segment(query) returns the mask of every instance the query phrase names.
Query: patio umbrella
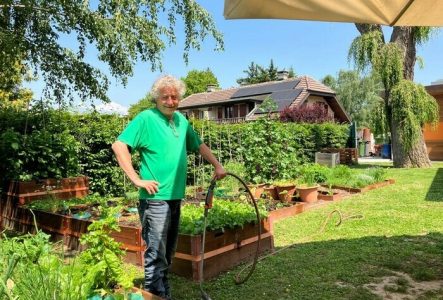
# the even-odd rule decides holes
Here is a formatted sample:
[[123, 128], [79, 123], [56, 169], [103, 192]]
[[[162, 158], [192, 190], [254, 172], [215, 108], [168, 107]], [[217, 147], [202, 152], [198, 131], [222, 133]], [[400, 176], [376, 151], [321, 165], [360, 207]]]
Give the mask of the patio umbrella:
[[226, 19], [292, 19], [337, 22], [364, 23], [397, 26], [443, 26], [443, 0], [225, 0], [224, 15]]

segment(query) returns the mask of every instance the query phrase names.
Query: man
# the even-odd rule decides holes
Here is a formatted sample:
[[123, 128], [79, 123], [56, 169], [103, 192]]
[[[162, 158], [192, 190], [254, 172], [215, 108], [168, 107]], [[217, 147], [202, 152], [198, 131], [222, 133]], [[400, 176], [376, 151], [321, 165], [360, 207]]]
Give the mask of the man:
[[[180, 99], [185, 94], [185, 85], [182, 81], [168, 75], [160, 78], [154, 83], [151, 92], [157, 107], [141, 112], [132, 120], [114, 143], [112, 147], [120, 166], [140, 192], [139, 213], [142, 226], [142, 234], [147, 246], [144, 257], [145, 280], [144, 289], [154, 294], [167, 299], [171, 298], [170, 288], [167, 276], [169, 267], [175, 251], [178, 235], [181, 201], [184, 197], [187, 171], [187, 151], [199, 152], [215, 169], [214, 178], [220, 179], [226, 176], [226, 172], [208, 147], [202, 142], [185, 117], [177, 111]], [[141, 160], [140, 177], [132, 166], [131, 154], [129, 148], [139, 151]]]

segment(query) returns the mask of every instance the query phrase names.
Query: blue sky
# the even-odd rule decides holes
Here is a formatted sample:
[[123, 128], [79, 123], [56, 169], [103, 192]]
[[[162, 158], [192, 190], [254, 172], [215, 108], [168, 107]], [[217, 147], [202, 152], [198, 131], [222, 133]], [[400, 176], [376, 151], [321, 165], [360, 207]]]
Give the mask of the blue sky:
[[[133, 77], [129, 78], [126, 88], [114, 80], [107, 94], [113, 102], [126, 107], [137, 102], [148, 92], [154, 80], [162, 74], [166, 73], [181, 77], [186, 76], [187, 72], [193, 69], [201, 70], [210, 68], [217, 77], [222, 88], [228, 88], [236, 85], [236, 79], [244, 76], [243, 72], [252, 61], [263, 66], [267, 66], [272, 58], [275, 65], [282, 69], [292, 66], [297, 75], [308, 75], [319, 80], [328, 74], [335, 75], [342, 69], [352, 69], [347, 60], [348, 49], [352, 41], [358, 34], [355, 24], [305, 21], [271, 20], [225, 20], [223, 16], [223, 0], [199, 0], [198, 2], [212, 15], [219, 31], [223, 32], [225, 50], [221, 52], [214, 52], [215, 42], [212, 38], [207, 38], [203, 43], [200, 51], [194, 51], [190, 53], [188, 66], [184, 62], [182, 57], [183, 51], [183, 31], [179, 26], [176, 31], [177, 37], [177, 44], [169, 47], [163, 54], [163, 72], [158, 71], [152, 72], [149, 63], [137, 63]], [[417, 54], [424, 59], [424, 69], [416, 68], [415, 81], [427, 85], [439, 79], [443, 79], [443, 32], [439, 32], [432, 40], [417, 49]], [[41, 83], [37, 82], [30, 85], [38, 99], [41, 88]], [[108, 72], [103, 64], [99, 64], [104, 72]], [[91, 56], [91, 61], [96, 59]]]

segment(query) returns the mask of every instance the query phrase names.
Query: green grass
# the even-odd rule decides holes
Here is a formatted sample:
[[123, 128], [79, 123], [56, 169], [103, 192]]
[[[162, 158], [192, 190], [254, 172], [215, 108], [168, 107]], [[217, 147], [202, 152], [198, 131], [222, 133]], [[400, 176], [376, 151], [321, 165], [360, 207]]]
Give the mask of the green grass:
[[[367, 289], [364, 285], [381, 283], [383, 276], [392, 276], [399, 272], [408, 274], [416, 282], [443, 280], [443, 163], [436, 164], [430, 169], [387, 169], [388, 178], [395, 178], [395, 184], [344, 199], [275, 223], [275, 245], [277, 253], [260, 261], [252, 277], [244, 285], [235, 285], [234, 276], [241, 270], [242, 265], [204, 284], [206, 292], [214, 299], [383, 299]], [[201, 299], [198, 284], [177, 276], [172, 276], [172, 284], [174, 300]], [[410, 283], [400, 276], [392, 285], [385, 286], [385, 290], [403, 294], [407, 297]], [[359, 215], [363, 218], [348, 218], [339, 226], [335, 226], [339, 214], [332, 215], [324, 229], [320, 230], [329, 213], [336, 208], [346, 217]], [[443, 287], [420, 295], [419, 299], [443, 299]]]

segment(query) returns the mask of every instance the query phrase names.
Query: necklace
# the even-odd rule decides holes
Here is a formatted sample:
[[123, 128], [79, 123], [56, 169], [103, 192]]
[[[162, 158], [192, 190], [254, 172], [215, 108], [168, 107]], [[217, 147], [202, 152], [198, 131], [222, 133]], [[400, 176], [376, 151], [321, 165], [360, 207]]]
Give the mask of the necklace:
[[177, 137], [179, 136], [179, 134], [176, 128], [175, 123], [173, 119], [170, 119], [169, 122], [169, 126], [172, 130], [174, 136]]

